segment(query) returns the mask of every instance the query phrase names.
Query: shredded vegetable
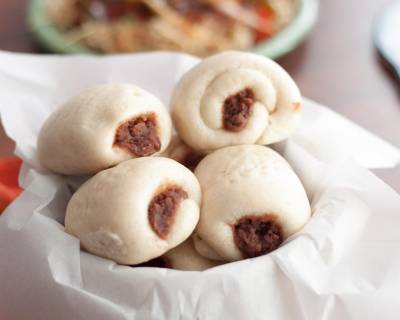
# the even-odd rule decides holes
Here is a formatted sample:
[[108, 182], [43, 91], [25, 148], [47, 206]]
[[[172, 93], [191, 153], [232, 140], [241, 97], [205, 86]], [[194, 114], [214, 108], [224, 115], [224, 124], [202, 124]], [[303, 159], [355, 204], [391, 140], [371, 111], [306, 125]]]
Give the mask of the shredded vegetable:
[[98, 51], [107, 53], [158, 50], [167, 50], [182, 51], [202, 56], [229, 49], [246, 49], [272, 36], [290, 22], [297, 10], [297, 0], [291, 0], [116, 0], [46, 0], [48, 14], [55, 26], [64, 32], [71, 42], [77, 42]]

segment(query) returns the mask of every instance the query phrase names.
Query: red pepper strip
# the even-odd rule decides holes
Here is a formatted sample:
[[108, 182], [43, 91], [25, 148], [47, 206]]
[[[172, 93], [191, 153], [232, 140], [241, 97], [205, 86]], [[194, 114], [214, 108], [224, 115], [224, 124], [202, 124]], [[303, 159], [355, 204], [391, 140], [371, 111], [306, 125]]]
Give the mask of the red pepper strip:
[[[263, 5], [260, 5], [256, 7], [256, 12], [262, 19], [266, 24], [272, 19], [273, 15], [273, 11], [267, 6]], [[265, 40], [269, 37], [271, 36], [271, 34], [267, 32], [263, 32], [259, 31], [256, 34], [256, 36], [255, 43], [259, 43]]]

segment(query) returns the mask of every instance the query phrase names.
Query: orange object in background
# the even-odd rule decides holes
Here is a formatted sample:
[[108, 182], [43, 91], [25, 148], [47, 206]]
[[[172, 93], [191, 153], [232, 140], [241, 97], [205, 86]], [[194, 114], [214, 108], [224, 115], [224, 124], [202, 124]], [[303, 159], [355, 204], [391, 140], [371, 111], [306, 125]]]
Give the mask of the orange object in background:
[[0, 159], [0, 215], [4, 210], [23, 190], [19, 187], [18, 180], [19, 173], [22, 162], [20, 158], [14, 157], [11, 157]]
[[[273, 11], [267, 7], [265, 6], [258, 6], [257, 11], [257, 13], [264, 23], [263, 29], [267, 30], [269, 24], [273, 18]], [[271, 34], [264, 32], [258, 31], [256, 35], [256, 40], [254, 42], [259, 43], [266, 40], [267, 38], [271, 36]]]

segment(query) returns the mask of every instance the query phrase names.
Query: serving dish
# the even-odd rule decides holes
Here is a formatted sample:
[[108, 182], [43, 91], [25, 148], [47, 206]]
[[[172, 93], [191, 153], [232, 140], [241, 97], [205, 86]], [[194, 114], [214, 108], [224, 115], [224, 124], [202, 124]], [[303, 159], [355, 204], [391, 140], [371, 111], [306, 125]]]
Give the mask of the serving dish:
[[[24, 160], [19, 180], [24, 191], [0, 216], [0, 256], [8, 258], [0, 260], [0, 311], [6, 319], [166, 319], [257, 319], [266, 315], [274, 319], [343, 319], [344, 306], [347, 314], [367, 319], [395, 319], [399, 311], [398, 299], [400, 255], [398, 248], [400, 237], [398, 232], [400, 196], [365, 168], [392, 167], [399, 163], [400, 153], [397, 149], [329, 109], [308, 100], [304, 102], [304, 121], [290, 139], [276, 146], [276, 150], [288, 161], [305, 186], [313, 214], [307, 226], [270, 254], [223, 265], [201, 272], [185, 272], [177, 270], [123, 266], [80, 250], [79, 240], [65, 232], [63, 224], [66, 205], [74, 191], [82, 184], [85, 178], [45, 173], [39, 167], [36, 146], [39, 131], [44, 121], [58, 105], [88, 86], [110, 82], [124, 82], [133, 83], [150, 91], [167, 104], [176, 83], [188, 69], [199, 63], [199, 59], [185, 54], [160, 53], [108, 56], [41, 56], [0, 52], [0, 113], [7, 135], [16, 142], [16, 154]], [[366, 303], [374, 308], [365, 308]]]
[[[254, 52], [276, 59], [291, 51], [301, 43], [310, 32], [317, 18], [318, 8], [318, 0], [299, 0], [298, 12], [290, 23], [279, 32], [265, 41], [260, 43], [254, 47], [249, 50]], [[53, 24], [46, 12], [43, 0], [31, 0], [28, 10], [28, 24], [33, 35], [42, 46], [48, 50], [55, 53], [80, 54], [85, 53], [98, 54], [98, 52], [87, 47], [71, 41], [57, 28]]]

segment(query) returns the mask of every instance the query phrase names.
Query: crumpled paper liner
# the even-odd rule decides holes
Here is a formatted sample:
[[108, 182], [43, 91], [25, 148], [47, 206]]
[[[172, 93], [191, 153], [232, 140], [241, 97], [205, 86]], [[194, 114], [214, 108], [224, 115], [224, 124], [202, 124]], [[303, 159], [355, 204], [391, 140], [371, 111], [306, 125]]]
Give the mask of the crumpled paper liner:
[[128, 81], [147, 89], [167, 103], [174, 84], [187, 69], [199, 61], [195, 58], [184, 54], [159, 53], [102, 57], [38, 57], [0, 53], [0, 114], [7, 133], [17, 144], [17, 154], [24, 159], [20, 180], [25, 190], [0, 218], [0, 317], [6, 319], [108, 319], [305, 319], [399, 319], [400, 262], [400, 196], [360, 165], [371, 167], [387, 167], [395, 165], [400, 159], [398, 150], [328, 109], [308, 101], [304, 105], [305, 114], [302, 126], [291, 139], [275, 146], [291, 164], [303, 182], [312, 205], [313, 217], [302, 230], [287, 240], [283, 246], [268, 255], [224, 265], [201, 272], [186, 272], [164, 269], [126, 267], [81, 251], [77, 239], [65, 233], [62, 224], [66, 205], [72, 192], [85, 178], [70, 178], [47, 173], [38, 166], [35, 153], [36, 138], [42, 123], [54, 108], [86, 86], [99, 83]]

